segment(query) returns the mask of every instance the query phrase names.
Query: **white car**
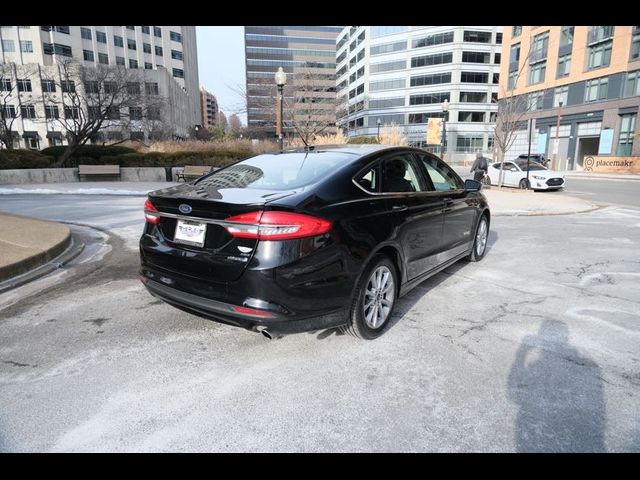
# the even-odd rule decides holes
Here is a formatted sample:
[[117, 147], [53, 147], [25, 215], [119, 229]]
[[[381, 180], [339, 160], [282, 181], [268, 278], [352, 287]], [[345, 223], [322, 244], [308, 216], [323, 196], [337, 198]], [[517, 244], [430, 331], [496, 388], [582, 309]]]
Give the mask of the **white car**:
[[[530, 188], [534, 190], [556, 190], [564, 188], [565, 183], [564, 174], [561, 172], [550, 170], [537, 162], [529, 161], [529, 173], [527, 181], [527, 159], [516, 159], [516, 160], [504, 162], [504, 169], [503, 173], [504, 177], [503, 185], [525, 189]], [[487, 174], [491, 185], [498, 185], [500, 176], [500, 163], [489, 164]]]

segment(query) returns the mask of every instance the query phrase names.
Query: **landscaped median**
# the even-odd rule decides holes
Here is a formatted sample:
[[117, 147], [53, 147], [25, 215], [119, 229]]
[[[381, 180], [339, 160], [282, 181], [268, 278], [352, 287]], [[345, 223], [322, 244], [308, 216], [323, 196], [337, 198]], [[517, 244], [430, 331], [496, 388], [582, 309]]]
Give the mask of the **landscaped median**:
[[68, 227], [59, 223], [40, 220], [3, 213], [0, 213], [0, 282], [25, 273], [46, 263], [61, 254], [71, 244], [71, 233]]

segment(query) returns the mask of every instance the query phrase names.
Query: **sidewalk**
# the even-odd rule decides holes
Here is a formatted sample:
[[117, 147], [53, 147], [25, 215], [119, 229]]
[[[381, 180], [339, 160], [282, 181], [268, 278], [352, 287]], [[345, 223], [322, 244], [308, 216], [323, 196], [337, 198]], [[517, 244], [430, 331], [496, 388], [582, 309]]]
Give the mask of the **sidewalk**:
[[62, 253], [71, 244], [71, 236], [69, 228], [59, 223], [39, 220], [4, 213], [0, 213], [0, 282], [27, 272], [48, 262]]

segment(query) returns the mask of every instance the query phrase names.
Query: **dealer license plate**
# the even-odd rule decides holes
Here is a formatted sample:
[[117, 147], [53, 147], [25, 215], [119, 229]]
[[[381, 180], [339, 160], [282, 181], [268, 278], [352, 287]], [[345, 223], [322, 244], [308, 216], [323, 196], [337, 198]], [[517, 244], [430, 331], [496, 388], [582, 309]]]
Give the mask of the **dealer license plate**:
[[206, 223], [200, 223], [191, 221], [177, 220], [174, 239], [175, 242], [199, 247], [203, 247], [204, 245], [206, 233]]

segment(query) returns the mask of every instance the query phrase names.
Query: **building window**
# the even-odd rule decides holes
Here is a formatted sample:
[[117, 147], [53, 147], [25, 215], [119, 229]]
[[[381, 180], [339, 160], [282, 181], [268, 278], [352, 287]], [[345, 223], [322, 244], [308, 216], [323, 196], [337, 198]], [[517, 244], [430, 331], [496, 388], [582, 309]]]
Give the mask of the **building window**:
[[534, 36], [533, 42], [531, 46], [530, 60], [528, 61], [531, 63], [540, 61], [545, 60], [547, 56], [549, 37], [549, 31], [542, 33]]
[[123, 38], [123, 37], [115, 35], [114, 36], [114, 45], [118, 47], [124, 47]]
[[140, 88], [140, 84], [137, 82], [127, 82], [126, 86], [126, 90], [128, 94], [133, 95], [139, 95], [141, 90]]
[[68, 57], [72, 57], [72, 50], [70, 46], [65, 45], [61, 44], [57, 44], [43, 43], [43, 53], [48, 55], [52, 55], [54, 54]]
[[98, 53], [98, 62], [101, 64], [109, 65], [109, 59], [108, 54], [102, 53]]
[[463, 39], [465, 42], [484, 43], [491, 43], [492, 32], [472, 31], [464, 31]]
[[149, 70], [153, 69], [153, 64], [148, 62], [145, 62], [144, 64], [144, 68]]
[[12, 89], [12, 87], [11, 80], [9, 79], [0, 78], [0, 91], [11, 91]]
[[61, 91], [64, 93], [75, 93], [75, 82], [70, 80], [64, 80], [62, 81], [61, 82]]
[[105, 32], [97, 31], [96, 32], [96, 38], [97, 42], [106, 44], [107, 42], [107, 37]]
[[512, 26], [512, 37], [516, 37], [520, 35], [522, 32], [522, 26]]
[[471, 63], [477, 63], [486, 64], [490, 63], [490, 53], [480, 52], [473, 52], [463, 51], [462, 58], [462, 62]]
[[507, 88], [508, 90], [512, 90], [516, 88], [516, 84], [518, 79], [518, 72], [516, 71], [510, 71], [508, 77], [508, 83]]
[[177, 78], [184, 78], [184, 71], [181, 69], [173, 68], [173, 76]]
[[111, 120], [116, 120], [120, 119], [121, 116], [120, 111], [118, 107], [108, 107], [107, 110], [107, 118]]
[[159, 92], [158, 83], [152, 82], [146, 82], [145, 85], [145, 91], [147, 95], [159, 95]]
[[177, 42], [182, 43], [182, 36], [180, 33], [172, 31], [170, 31], [170, 39]]
[[0, 117], [4, 119], [9, 118], [15, 118], [16, 116], [16, 111], [14, 106], [12, 105], [5, 105], [1, 107], [0, 108]]
[[605, 42], [594, 45], [588, 47], [588, 69], [590, 70], [604, 67], [608, 66], [610, 62], [613, 42], [614, 41], [610, 40]]
[[370, 73], [372, 74], [398, 70], [402, 70], [406, 69], [406, 60], [400, 60], [398, 61], [394, 61], [378, 63], [370, 65]]
[[79, 119], [79, 109], [78, 107], [74, 107], [64, 106], [64, 111], [65, 119]]
[[17, 81], [18, 91], [21, 92], [31, 92], [32, 90], [31, 80], [29, 79], [18, 79]]
[[34, 119], [36, 118], [36, 114], [34, 105], [23, 105], [19, 108], [21, 109], [21, 114], [22, 118], [27, 119]]
[[133, 69], [137, 69], [138, 67], [138, 61], [133, 59], [129, 59], [129, 68]]
[[150, 34], [150, 27], [148, 26], [141, 26], [141, 32], [144, 34]]
[[574, 31], [574, 26], [562, 26], [561, 30], [560, 41], [560, 47], [568, 45], [572, 45], [573, 41]]
[[2, 50], [6, 53], [10, 53], [15, 52], [15, 42], [12, 40], [2, 40]]
[[116, 65], [121, 66], [125, 66], [125, 59], [124, 57], [116, 56]]
[[407, 26], [371, 26], [371, 37], [376, 38], [381, 36], [393, 34], [403, 32], [407, 30]]
[[474, 72], [466, 72], [462, 71], [461, 74], [461, 83], [482, 83], [486, 84], [489, 82], [488, 73]]
[[534, 92], [529, 94], [527, 98], [528, 102], [528, 111], [534, 111], [541, 110], [543, 107], [543, 102], [544, 94], [543, 90], [538, 92]]
[[56, 86], [54, 81], [52, 80], [42, 80], [41, 83], [42, 92], [45, 93], [55, 93], [56, 91]]
[[530, 65], [529, 74], [529, 85], [532, 85], [544, 82], [546, 71], [546, 61]]
[[553, 107], [559, 107], [559, 102], [561, 101], [563, 105], [567, 106], [568, 92], [568, 85], [563, 86], [554, 88], [554, 96]]
[[640, 70], [628, 73], [627, 80], [625, 86], [624, 96], [627, 97], [640, 95]]
[[[436, 34], [421, 38], [412, 40], [412, 48], [418, 48], [437, 45], [449, 43], [452, 43], [454, 38], [453, 32], [446, 32], [442, 33]], [[406, 45], [404, 41], [400, 44]]]
[[52, 105], [45, 105], [45, 118], [48, 119], [58, 119], [59, 117], [59, 110], [58, 106]]
[[163, 56], [163, 47], [159, 46], [155, 46], [155, 55], [159, 56]]
[[418, 105], [427, 104], [442, 103], [445, 99], [450, 100], [451, 96], [450, 92], [446, 92], [442, 93], [426, 94], [414, 95], [410, 96], [410, 105]]
[[88, 116], [89, 120], [96, 120], [101, 117], [100, 111], [100, 107], [94, 106], [89, 106], [88, 109]]
[[640, 58], [640, 26], [634, 26], [631, 47], [630, 60], [636, 60]]
[[499, 65], [501, 62], [501, 53], [495, 53], [494, 56], [494, 64], [495, 64]]
[[458, 115], [458, 122], [475, 122], [477, 123], [484, 122], [485, 118], [485, 112], [470, 112], [460, 111]]
[[595, 79], [586, 82], [585, 95], [585, 103], [590, 102], [594, 102], [599, 100], [603, 100], [607, 98], [608, 88], [608, 77], [604, 77]]
[[21, 40], [20, 42], [21, 52], [26, 53], [33, 53], [33, 45], [32, 41], [27, 41]]
[[588, 33], [588, 44], [590, 45], [596, 43], [605, 41], [613, 38], [615, 27], [613, 26], [591, 26]]
[[501, 32], [497, 32], [499, 33], [496, 33], [496, 44], [502, 44], [503, 34]]
[[147, 43], [143, 43], [143, 52], [151, 54], [152, 53], [151, 46], [151, 45]]
[[104, 92], [108, 94], [112, 94], [117, 92], [117, 85], [115, 82], [111, 81], [105, 81], [104, 83], [103, 81]]
[[88, 94], [98, 94], [100, 90], [100, 83], [97, 81], [87, 81], [84, 83], [85, 91]]
[[618, 146], [617, 151], [617, 155], [622, 156], [630, 156], [632, 152], [633, 141], [637, 116], [634, 112], [633, 114], [620, 115], [621, 120]]
[[132, 120], [142, 120], [143, 117], [142, 112], [142, 108], [140, 107], [130, 107], [129, 110], [129, 118]]
[[154, 36], [160, 38], [162, 37], [162, 31], [160, 27], [154, 26]]
[[571, 66], [571, 54], [567, 54], [558, 58], [557, 78], [563, 77], [569, 75]]
[[492, 78], [492, 83], [496, 85], [500, 84], [499, 83], [500, 74], [498, 73], [493, 73]]
[[91, 29], [85, 27], [81, 27], [81, 38], [87, 40], [92, 40], [92, 34]]
[[94, 60], [94, 52], [90, 50], [83, 50], [83, 57], [85, 61], [88, 61], [93, 62]]
[[417, 57], [413, 57], [411, 60], [411, 68], [416, 68], [424, 66], [440, 64], [451, 63], [452, 61], [452, 53], [441, 53], [432, 55], [428, 55]]
[[172, 59], [183, 61], [183, 53], [180, 51], [175, 50], [171, 50], [171, 55]]
[[428, 85], [436, 84], [451, 83], [451, 72], [441, 73], [429, 75], [412, 76], [410, 80], [410, 86], [412, 87]]
[[[406, 50], [407, 46], [407, 43], [404, 39], [403, 41], [393, 42], [379, 45], [371, 46], [370, 49], [370, 55], [375, 55], [389, 53]], [[339, 59], [337, 63], [341, 62]], [[345, 53], [346, 56], [346, 50]]]
[[137, 48], [135, 40], [131, 39], [127, 39], [127, 41], [128, 49], [133, 50], [137, 50]]
[[375, 81], [371, 81], [369, 85], [369, 91], [375, 91], [395, 89], [400, 89], [405, 88], [406, 82], [404, 78], [394, 79]]
[[133, 31], [135, 30], [135, 26], [126, 26], [126, 28]]
[[147, 118], [151, 120], [160, 120], [160, 108], [158, 107], [149, 107], [147, 111]]
[[460, 102], [465, 103], [486, 103], [487, 99], [487, 94], [484, 92], [460, 92]]
[[458, 134], [456, 140], [456, 151], [461, 152], [471, 152], [482, 151], [483, 147], [483, 136], [474, 135]]

